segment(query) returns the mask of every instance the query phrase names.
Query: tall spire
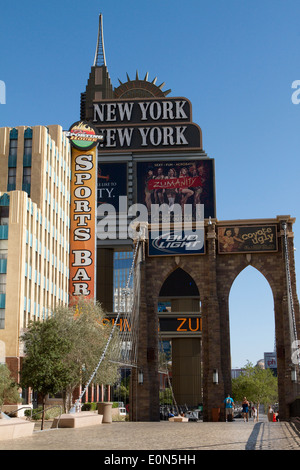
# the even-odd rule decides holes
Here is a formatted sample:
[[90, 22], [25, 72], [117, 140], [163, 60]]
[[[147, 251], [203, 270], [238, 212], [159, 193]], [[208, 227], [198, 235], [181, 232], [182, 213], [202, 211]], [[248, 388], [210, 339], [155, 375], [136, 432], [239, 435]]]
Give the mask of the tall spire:
[[104, 46], [103, 31], [103, 21], [102, 14], [100, 14], [99, 17], [99, 24], [97, 42], [95, 56], [93, 65], [96, 66], [100, 67], [102, 66], [106, 66], [106, 62]]

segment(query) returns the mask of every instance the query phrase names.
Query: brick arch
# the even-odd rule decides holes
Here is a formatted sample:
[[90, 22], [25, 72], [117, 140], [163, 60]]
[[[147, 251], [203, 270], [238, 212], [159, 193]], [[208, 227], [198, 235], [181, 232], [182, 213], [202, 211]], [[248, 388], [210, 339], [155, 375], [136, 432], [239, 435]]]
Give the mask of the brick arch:
[[168, 278], [175, 270], [179, 268], [186, 272], [194, 281], [198, 289], [199, 293], [199, 298], [201, 294], [201, 289], [198, 281], [197, 276], [193, 269], [185, 263], [176, 264], [174, 263], [173, 265], [167, 264], [161, 272], [161, 274], [159, 277], [159, 282], [157, 282], [155, 286], [155, 290], [153, 294], [153, 298], [159, 298], [159, 295], [162, 287], [164, 283]]
[[267, 282], [272, 292], [273, 298], [274, 299], [275, 298], [274, 293], [274, 283], [272, 279], [272, 275], [266, 270], [262, 267], [261, 266], [257, 266], [253, 263], [254, 264], [250, 263], [242, 267], [241, 268], [233, 280], [233, 281], [230, 287], [229, 294], [230, 295], [231, 290], [234, 283], [238, 276], [248, 268], [250, 267], [254, 268], [257, 272], [263, 276], [263, 277]]
[[[264, 276], [272, 291], [274, 302], [275, 326], [280, 412], [281, 421], [290, 417], [289, 406], [297, 395], [296, 385], [291, 382], [290, 338], [289, 329], [287, 287], [286, 274], [281, 225], [283, 216], [273, 220], [269, 219], [263, 224], [277, 224], [278, 251], [246, 253], [223, 253], [217, 244], [218, 236], [218, 226], [224, 227], [225, 223], [212, 222], [205, 225], [205, 251], [204, 255], [150, 257], [146, 255], [141, 267], [141, 300], [139, 314], [139, 328], [143, 339], [139, 345], [139, 365], [144, 371], [144, 384], [138, 390], [139, 413], [143, 420], [159, 420], [158, 405], [159, 401], [158, 358], [156, 354], [158, 341], [158, 317], [156, 303], [163, 283], [172, 272], [179, 267], [188, 273], [194, 280], [200, 292], [202, 324], [203, 384], [203, 416], [205, 421], [210, 421], [212, 417], [211, 410], [223, 403], [225, 393], [231, 393], [231, 369], [229, 315], [229, 295], [233, 282], [246, 267], [251, 266]], [[288, 246], [290, 258], [290, 270], [297, 328], [299, 331], [299, 303], [297, 299], [292, 226], [293, 220], [289, 218], [288, 235]], [[218, 371], [219, 382], [217, 387], [212, 381], [214, 370]], [[233, 221], [225, 225], [244, 225], [239, 221]], [[255, 219], [255, 224], [260, 226], [262, 222]]]
[[[250, 297], [256, 301], [267, 296], [268, 302], [268, 308], [261, 310], [261, 314], [267, 319], [271, 330], [268, 330], [268, 335], [270, 335], [270, 331], [273, 331], [273, 335], [275, 334], [272, 338], [274, 342], [276, 336], [276, 324], [278, 321], [276, 317], [274, 291], [273, 293], [272, 287], [266, 275], [261, 270], [249, 263], [243, 268], [242, 268], [234, 279], [230, 289], [227, 306], [228, 312], [227, 314], [229, 323], [233, 322], [233, 324], [237, 321], [247, 321], [248, 318], [243, 311], [247, 306], [247, 299]], [[253, 283], [249, 284], [251, 287], [250, 292], [244, 293], [242, 289], [243, 296], [239, 295], [240, 290], [239, 285], [235, 286], [235, 291], [233, 294], [232, 289], [236, 281], [241, 274], [248, 275], [250, 269], [256, 275], [262, 291], [261, 296], [257, 296], [260, 291], [260, 287], [256, 290], [253, 286]], [[229, 301], [234, 299], [239, 299], [239, 304], [241, 304], [241, 309], [238, 315], [234, 316], [234, 309]], [[228, 324], [229, 337], [228, 338], [231, 357], [231, 349], [232, 339], [236, 337], [237, 331], [232, 336], [232, 332]], [[253, 323], [253, 319], [251, 315], [251, 324]], [[247, 340], [246, 338], [246, 342], [250, 342], [250, 338]], [[254, 285], [256, 288], [256, 284], [254, 280]], [[243, 280], [247, 282], [247, 278]]]
[[[235, 280], [236, 280], [240, 273], [244, 271], [248, 267], [252, 267], [258, 271], [267, 281], [271, 289], [274, 301], [277, 297], [282, 295], [281, 289], [282, 285], [278, 284], [274, 278], [273, 272], [275, 267], [277, 266], [271, 265], [261, 256], [257, 255], [249, 262], [246, 260], [241, 260], [236, 263], [234, 269], [228, 269], [224, 268], [222, 272], [226, 272], [226, 279], [222, 284], [222, 289], [223, 297], [228, 299], [230, 294], [231, 289]], [[231, 260], [235, 260], [234, 255], [232, 256]], [[281, 280], [284, 282], [284, 279]]]
[[199, 290], [192, 276], [180, 267], [176, 268], [178, 269], [173, 270], [171, 274], [167, 277], [162, 285], [159, 295], [161, 297], [166, 297], [179, 296], [186, 297], [190, 296], [194, 297], [195, 296], [199, 297]]

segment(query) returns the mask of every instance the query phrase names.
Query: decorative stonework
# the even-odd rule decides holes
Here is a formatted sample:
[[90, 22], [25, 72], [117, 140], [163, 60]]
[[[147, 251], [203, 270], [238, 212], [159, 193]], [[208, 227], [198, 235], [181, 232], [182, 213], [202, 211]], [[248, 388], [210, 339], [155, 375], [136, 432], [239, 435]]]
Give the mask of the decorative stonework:
[[[194, 280], [198, 288], [202, 305], [202, 332], [204, 421], [210, 421], [212, 408], [221, 407], [226, 394], [231, 392], [231, 369], [229, 323], [229, 298], [230, 290], [235, 279], [241, 271], [250, 265], [257, 269], [267, 280], [273, 293], [274, 301], [279, 390], [280, 412], [281, 419], [289, 419], [289, 405], [295, 398], [295, 390], [291, 382], [290, 365], [290, 340], [288, 322], [286, 272], [282, 246], [281, 217], [271, 221], [277, 225], [278, 252], [265, 253], [218, 255], [216, 239], [217, 227], [223, 223], [216, 221], [205, 227], [206, 237], [206, 254], [201, 256], [160, 257], [156, 258], [146, 257], [140, 269], [145, 282], [141, 282], [140, 337], [139, 356], [144, 375], [143, 389], [136, 387], [139, 413], [138, 420], [152, 420], [159, 419], [157, 401], [159, 387], [158, 378], [158, 360], [157, 356], [158, 326], [157, 302], [161, 287], [170, 273], [179, 267], [187, 272]], [[292, 225], [294, 220], [287, 217], [288, 225], [290, 266], [293, 291], [293, 297], [298, 330], [299, 332], [299, 305], [296, 292]], [[215, 385], [212, 381], [214, 368], [218, 370], [219, 384]], [[252, 223], [262, 222], [257, 220]]]

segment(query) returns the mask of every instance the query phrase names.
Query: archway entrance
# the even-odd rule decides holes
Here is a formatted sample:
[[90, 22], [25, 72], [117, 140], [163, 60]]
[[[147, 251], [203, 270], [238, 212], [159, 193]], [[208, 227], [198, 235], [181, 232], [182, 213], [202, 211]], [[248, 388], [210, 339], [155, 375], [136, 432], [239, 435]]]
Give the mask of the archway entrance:
[[[297, 299], [293, 258], [292, 220], [288, 219], [288, 232], [282, 230], [284, 216], [264, 221], [254, 220], [249, 230], [249, 222], [233, 221], [206, 223], [205, 228], [206, 249], [204, 255], [176, 256], [151, 256], [146, 252], [147, 240], [141, 254], [141, 260], [137, 268], [139, 283], [139, 316], [138, 371], [143, 371], [143, 382], [133, 386], [134, 401], [132, 409], [137, 411], [132, 420], [150, 421], [159, 419], [159, 372], [158, 354], [159, 332], [162, 337], [172, 341], [173, 379], [173, 387], [177, 403], [193, 406], [201, 403], [203, 389], [203, 421], [212, 421], [214, 409], [220, 408], [220, 420], [224, 420], [224, 410], [222, 406], [226, 394], [231, 392], [231, 365], [229, 310], [229, 294], [236, 278], [247, 267], [254, 268], [265, 277], [271, 289], [274, 303], [279, 404], [281, 420], [288, 419], [290, 415], [290, 409], [299, 393], [298, 376], [298, 365], [291, 362], [292, 349], [290, 315], [291, 306], [295, 319], [295, 326], [299, 332], [299, 304]], [[238, 228], [247, 229], [247, 234], [262, 230], [273, 230], [278, 249], [268, 250], [267, 244], [263, 250], [256, 247], [250, 253], [241, 251], [224, 253], [217, 242], [221, 231], [227, 226], [235, 226], [238, 222]], [[284, 254], [288, 252], [282, 249], [287, 245], [291, 268], [287, 270]], [[197, 331], [195, 324], [191, 328], [192, 320], [196, 321], [200, 319], [204, 329]], [[164, 302], [169, 302], [167, 312], [158, 311], [158, 305]], [[178, 321], [179, 317], [186, 322], [182, 326]], [[248, 338], [252, 335], [251, 329]]]
[[181, 406], [194, 407], [203, 402], [202, 395], [202, 374], [201, 319], [200, 294], [195, 282], [191, 276], [181, 268], [177, 268], [170, 274], [164, 282], [159, 293], [158, 304], [161, 340], [170, 342], [172, 354], [172, 385], [173, 391], [177, 404]]
[[231, 347], [231, 367], [233, 370], [243, 368], [248, 361], [254, 365], [259, 361], [264, 360], [264, 353], [274, 353], [276, 348], [275, 335], [274, 301], [271, 288], [265, 277], [255, 268], [251, 266], [247, 266], [235, 279], [231, 288], [229, 298], [230, 343]]

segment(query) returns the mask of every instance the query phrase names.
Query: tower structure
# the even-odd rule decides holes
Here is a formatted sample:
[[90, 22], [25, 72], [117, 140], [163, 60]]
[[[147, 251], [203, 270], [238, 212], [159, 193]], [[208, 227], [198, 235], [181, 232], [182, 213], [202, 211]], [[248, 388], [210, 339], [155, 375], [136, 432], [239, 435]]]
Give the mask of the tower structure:
[[135, 77], [132, 81], [127, 73], [127, 81], [123, 82], [119, 79], [119, 87], [113, 88], [107, 67], [104, 43], [103, 16], [100, 13], [99, 20], [96, 48], [94, 59], [85, 91], [81, 93], [80, 116], [80, 120], [93, 121], [93, 102], [98, 102], [102, 100], [109, 99], [145, 98], [154, 97], [166, 97], [172, 90], [163, 91], [164, 83], [156, 86], [157, 76], [151, 81], [148, 80], [149, 76], [148, 71], [142, 80], [137, 71]]
[[[165, 98], [172, 90], [163, 91], [164, 83], [157, 85], [157, 76], [150, 81], [148, 71], [142, 79], [137, 71], [131, 80], [127, 72], [127, 81], [119, 81], [119, 85], [113, 88], [107, 66], [104, 41], [103, 17], [100, 13], [99, 18], [97, 38], [94, 60], [90, 72], [85, 91], [81, 93], [80, 110], [80, 119], [89, 122], [102, 131], [102, 123], [94, 122], [94, 104], [111, 100], [123, 100], [143, 98]], [[114, 265], [114, 258], [119, 258], [116, 252], [132, 250], [132, 240], [125, 240], [121, 243], [102, 241], [98, 239], [97, 248], [97, 297], [107, 311], [112, 312], [114, 308], [114, 299], [119, 297], [121, 286], [114, 289], [113, 275]], [[122, 186], [121, 179], [124, 187], [122, 194], [127, 196], [128, 204], [132, 204], [135, 198], [133, 192], [133, 159], [129, 157], [128, 150], [121, 149], [117, 158], [113, 157], [102, 148], [98, 160], [99, 172], [106, 171], [114, 172], [114, 176], [106, 175], [108, 177], [118, 179], [118, 188]], [[98, 180], [98, 203], [102, 203], [101, 196], [108, 188], [100, 185], [102, 180]]]
[[99, 20], [98, 31], [95, 55], [93, 65], [92, 65], [86, 89], [81, 95], [80, 110], [80, 119], [88, 121], [92, 119], [92, 105], [93, 101], [97, 101], [105, 99], [109, 99], [114, 97], [111, 81], [107, 68], [104, 45], [103, 32], [103, 21], [102, 14], [99, 14]]

